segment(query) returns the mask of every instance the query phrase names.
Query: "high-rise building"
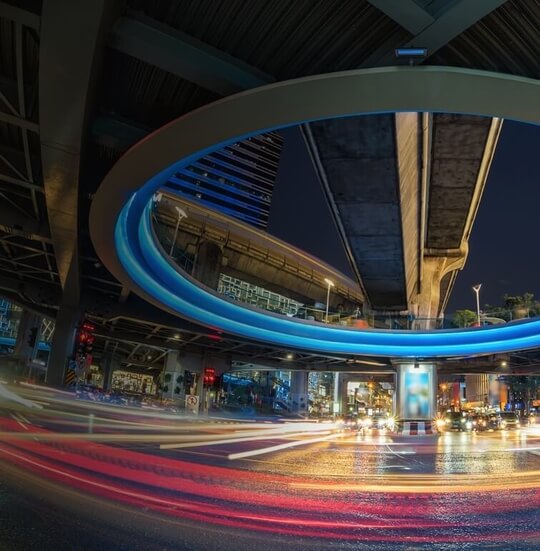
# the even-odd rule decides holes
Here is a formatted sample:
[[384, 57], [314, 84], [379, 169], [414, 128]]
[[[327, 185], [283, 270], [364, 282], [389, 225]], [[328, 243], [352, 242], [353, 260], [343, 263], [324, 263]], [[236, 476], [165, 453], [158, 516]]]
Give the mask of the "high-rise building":
[[168, 190], [197, 201], [208, 207], [262, 229], [267, 228], [272, 195], [277, 173], [281, 151], [283, 146], [283, 139], [277, 132], [268, 132], [225, 147], [200, 159], [179, 171], [169, 179], [167, 186]]

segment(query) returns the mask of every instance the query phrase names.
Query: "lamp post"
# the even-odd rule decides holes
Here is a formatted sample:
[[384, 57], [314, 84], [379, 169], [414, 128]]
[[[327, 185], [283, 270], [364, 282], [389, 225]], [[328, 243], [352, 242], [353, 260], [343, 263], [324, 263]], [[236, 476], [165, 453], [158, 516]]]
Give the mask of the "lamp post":
[[479, 328], [481, 326], [480, 311], [480, 307], [479, 294], [481, 287], [482, 284], [478, 284], [472, 287], [472, 288], [476, 294], [477, 317], [478, 324]]
[[174, 234], [174, 237], [171, 243], [170, 251], [169, 252], [169, 256], [172, 257], [173, 252], [176, 241], [180, 223], [182, 219], [187, 217], [187, 215], [184, 210], [179, 207], [176, 204], [175, 207], [178, 216]]
[[330, 294], [330, 290], [334, 285], [333, 281], [327, 278], [323, 279], [327, 284], [327, 292], [326, 305], [326, 309], [325, 322], [328, 323], [329, 303]]

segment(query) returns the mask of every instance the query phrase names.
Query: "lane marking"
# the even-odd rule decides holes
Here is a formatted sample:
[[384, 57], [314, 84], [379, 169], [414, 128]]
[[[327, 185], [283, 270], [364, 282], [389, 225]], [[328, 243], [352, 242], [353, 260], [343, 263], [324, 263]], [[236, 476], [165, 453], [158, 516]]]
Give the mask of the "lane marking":
[[338, 434], [334, 434], [321, 438], [315, 438], [306, 440], [302, 440], [259, 449], [231, 454], [227, 456], [229, 460], [233, 460], [265, 454], [302, 445], [304, 445], [322, 442], [341, 437], [344, 436], [339, 433]]
[[22, 413], [18, 412], [17, 413], [18, 417], [23, 421], [28, 424], [32, 424], [31, 423]]
[[10, 415], [23, 429], [28, 431], [29, 430], [27, 426], [21, 421], [17, 413], [10, 413]]

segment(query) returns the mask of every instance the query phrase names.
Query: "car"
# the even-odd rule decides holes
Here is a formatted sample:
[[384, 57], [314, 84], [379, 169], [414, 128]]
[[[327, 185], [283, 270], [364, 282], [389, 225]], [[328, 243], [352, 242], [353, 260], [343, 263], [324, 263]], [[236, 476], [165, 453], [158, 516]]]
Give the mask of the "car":
[[372, 428], [378, 430], [388, 430], [393, 431], [395, 428], [395, 419], [387, 414], [376, 414], [372, 416]]
[[75, 398], [93, 401], [100, 401], [102, 396], [100, 388], [95, 385], [84, 383], [75, 386]]
[[445, 423], [444, 425], [444, 429], [449, 431], [454, 430], [463, 431], [468, 429], [472, 431], [472, 424], [469, 420], [470, 427], [467, 426], [467, 419], [462, 412], [447, 412], [444, 418]]
[[371, 429], [373, 426], [373, 419], [370, 415], [365, 415], [358, 418], [358, 425], [359, 429]]
[[485, 414], [486, 424], [486, 430], [499, 430], [500, 428], [500, 422], [501, 420], [499, 415], [495, 413]]
[[472, 415], [468, 417], [472, 425], [472, 430], [479, 432], [488, 430], [488, 418], [483, 415]]
[[500, 428], [503, 430], [518, 430], [521, 426], [520, 417], [514, 412], [502, 412], [500, 415]]
[[344, 428], [351, 430], [358, 430], [359, 428], [359, 421], [357, 416], [355, 415], [346, 415], [343, 420], [343, 424]]

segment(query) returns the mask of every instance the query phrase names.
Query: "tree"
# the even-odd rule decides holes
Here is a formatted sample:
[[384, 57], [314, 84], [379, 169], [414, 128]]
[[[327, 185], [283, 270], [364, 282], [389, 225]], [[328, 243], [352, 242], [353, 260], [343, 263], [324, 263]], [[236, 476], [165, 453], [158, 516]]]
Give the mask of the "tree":
[[465, 309], [463, 310], [457, 310], [454, 315], [453, 322], [456, 327], [467, 327], [471, 325], [477, 321], [477, 314], [470, 310]]
[[527, 292], [522, 295], [517, 295], [513, 296], [505, 294], [503, 298], [505, 303], [505, 307], [512, 312], [512, 319], [518, 319], [538, 314], [538, 303], [534, 301], [534, 293]]

